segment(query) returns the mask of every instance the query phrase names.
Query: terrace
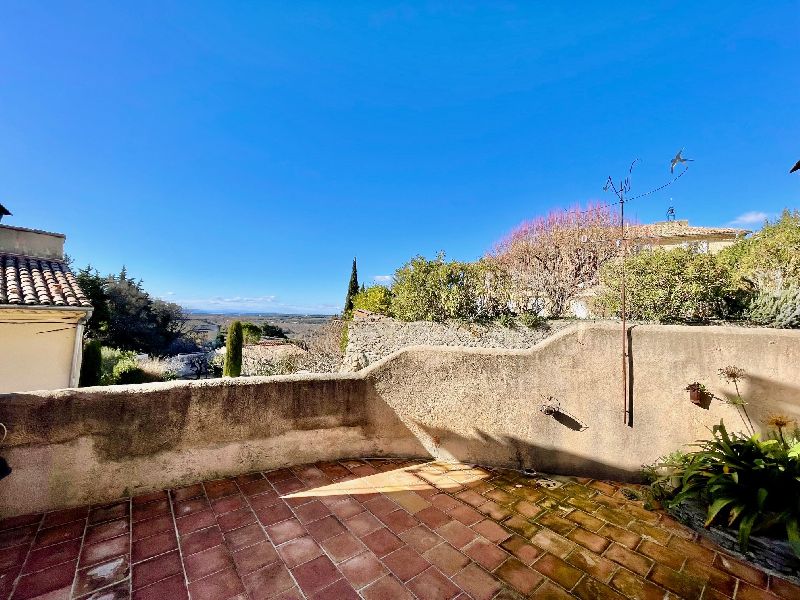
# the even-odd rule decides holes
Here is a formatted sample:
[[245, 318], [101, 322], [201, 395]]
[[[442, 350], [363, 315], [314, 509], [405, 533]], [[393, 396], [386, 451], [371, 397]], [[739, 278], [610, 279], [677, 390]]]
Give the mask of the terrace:
[[791, 598], [800, 596], [800, 588], [738, 561], [666, 515], [642, 509], [641, 502], [629, 499], [636, 487], [586, 478], [528, 476], [512, 470], [485, 468], [454, 462], [390, 459], [334, 461], [252, 473], [124, 499], [108, 505], [76, 508], [9, 519], [1, 523], [4, 563], [22, 576], [3, 580], [3, 591], [13, 598], [194, 599], [252, 598], [409, 599], [571, 598]]
[[[631, 332], [633, 427], [623, 421], [618, 391], [617, 328], [603, 323], [570, 326], [531, 351], [469, 350], [419, 347], [405, 350], [354, 374], [249, 378], [78, 389], [0, 395], [0, 421], [12, 425], [3, 453], [14, 470], [0, 485], [0, 598], [78, 599], [379, 598], [735, 598], [795, 598], [800, 590], [793, 582], [745, 563], [660, 511], [644, 510], [637, 483], [639, 466], [706, 434], [708, 424], [738, 419], [735, 409], [720, 402], [703, 409], [687, 401], [684, 379], [713, 380], [720, 361], [748, 365], [750, 392], [763, 392], [750, 408], [756, 417], [776, 409], [797, 412], [797, 332], [655, 326], [637, 327]], [[539, 409], [553, 398], [582, 425], [576, 428]]]

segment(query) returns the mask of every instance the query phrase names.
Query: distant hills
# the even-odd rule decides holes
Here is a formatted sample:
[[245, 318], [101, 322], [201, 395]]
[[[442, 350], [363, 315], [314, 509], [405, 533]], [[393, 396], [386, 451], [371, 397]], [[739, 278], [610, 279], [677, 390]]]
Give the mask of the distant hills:
[[200, 309], [183, 308], [184, 312], [195, 316], [224, 316], [228, 317], [235, 316], [240, 316], [268, 318], [297, 318], [299, 317], [328, 319], [335, 315], [326, 314], [304, 313], [289, 313], [244, 311], [234, 310], [223, 310], [211, 311]]

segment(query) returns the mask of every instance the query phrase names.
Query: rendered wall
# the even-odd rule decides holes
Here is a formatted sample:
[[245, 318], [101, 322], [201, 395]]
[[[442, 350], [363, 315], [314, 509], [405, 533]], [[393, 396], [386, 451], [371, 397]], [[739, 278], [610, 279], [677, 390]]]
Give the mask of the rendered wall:
[[0, 225], [0, 253], [14, 254], [54, 260], [62, 260], [64, 256], [63, 250], [65, 239], [65, 235], [5, 225]]
[[[353, 375], [316, 375], [185, 382], [0, 395], [0, 420], [11, 428], [3, 453], [15, 471], [0, 483], [0, 514], [15, 514], [95, 502], [216, 477], [291, 464], [353, 456], [433, 456], [619, 479], [635, 479], [641, 465], [708, 434], [706, 428], [722, 419], [732, 428], [741, 423], [736, 409], [716, 401], [707, 410], [690, 404], [684, 387], [697, 379], [721, 397], [733, 390], [719, 378], [716, 369], [734, 363], [750, 374], [742, 389], [755, 421], [777, 411], [800, 419], [800, 332], [716, 327], [637, 326], [630, 331], [634, 426], [624, 423], [620, 373], [620, 334], [618, 325], [576, 323], [527, 351], [414, 347], [399, 352]], [[558, 402], [563, 412], [545, 416], [540, 406]]]
[[10, 476], [0, 482], [0, 516], [67, 506], [92, 503], [212, 478], [277, 467], [283, 465], [354, 456], [419, 455], [425, 451], [397, 418], [392, 410], [370, 393], [368, 382], [358, 378], [319, 375], [313, 376], [226, 379], [73, 389], [50, 392], [0, 395], [0, 420], [9, 426], [9, 438], [1, 452], [14, 470]]
[[[743, 428], [737, 409], [716, 400], [706, 409], [691, 404], [684, 387], [693, 380], [703, 382], [718, 397], [733, 397], [734, 388], [719, 377], [718, 368], [733, 364], [745, 369], [749, 378], [740, 386], [749, 412], [756, 424], [776, 412], [800, 418], [800, 332], [724, 327], [634, 326], [630, 333], [633, 426], [625, 424], [621, 371], [621, 332], [618, 324], [577, 324], [552, 336], [529, 351], [435, 348], [411, 348], [367, 369], [377, 391], [433, 454], [467, 461], [515, 465], [545, 471], [629, 479], [637, 477], [640, 466], [695, 440], [709, 437], [709, 428], [723, 419], [730, 429]], [[557, 404], [563, 411], [556, 415], [543, 415], [542, 406]]]
[[0, 392], [57, 389], [69, 387], [77, 326], [76, 321], [86, 313], [74, 311], [16, 309], [4, 307], [0, 309]]

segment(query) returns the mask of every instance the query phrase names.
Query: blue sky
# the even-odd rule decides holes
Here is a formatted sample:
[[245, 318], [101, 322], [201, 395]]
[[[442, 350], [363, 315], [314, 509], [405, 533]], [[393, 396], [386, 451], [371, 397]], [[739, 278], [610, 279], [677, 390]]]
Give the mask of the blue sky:
[[787, 174], [800, 154], [800, 2], [519, 2], [476, 3], [414, 2], [133, 2], [25, 2], [0, 6], [0, 200], [16, 214], [5, 223], [67, 233], [67, 250], [80, 266], [89, 262], [108, 273], [124, 265], [154, 293], [188, 306], [221, 310], [332, 312], [341, 307], [354, 254], [363, 280], [389, 274], [416, 253], [431, 256], [439, 249], [463, 261], [478, 258], [518, 222], [554, 208], [604, 199], [602, 188], [606, 175], [622, 176], [633, 157], [642, 159], [634, 177], [634, 193], [666, 181], [669, 159], [682, 146], [695, 161], [687, 175], [667, 191], [628, 205], [639, 221], [662, 220], [668, 205], [695, 224], [710, 225], [752, 221], [800, 204], [800, 177]]

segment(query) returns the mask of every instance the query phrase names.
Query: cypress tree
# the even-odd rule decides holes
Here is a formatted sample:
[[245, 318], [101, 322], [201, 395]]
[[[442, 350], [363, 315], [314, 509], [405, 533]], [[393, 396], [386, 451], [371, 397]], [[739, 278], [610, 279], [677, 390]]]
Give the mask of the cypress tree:
[[353, 298], [359, 291], [359, 286], [357, 272], [356, 258], [354, 257], [352, 265], [352, 269], [345, 302], [344, 307], [344, 314], [347, 315], [353, 310]]
[[90, 340], [85, 345], [83, 351], [83, 356], [80, 373], [79, 382], [80, 387], [96, 386], [100, 384], [102, 369], [101, 344], [98, 340]]
[[224, 364], [223, 373], [223, 377], [238, 377], [241, 373], [242, 357], [243, 335], [243, 329], [241, 321], [234, 321], [229, 328], [227, 336], [225, 360]]

